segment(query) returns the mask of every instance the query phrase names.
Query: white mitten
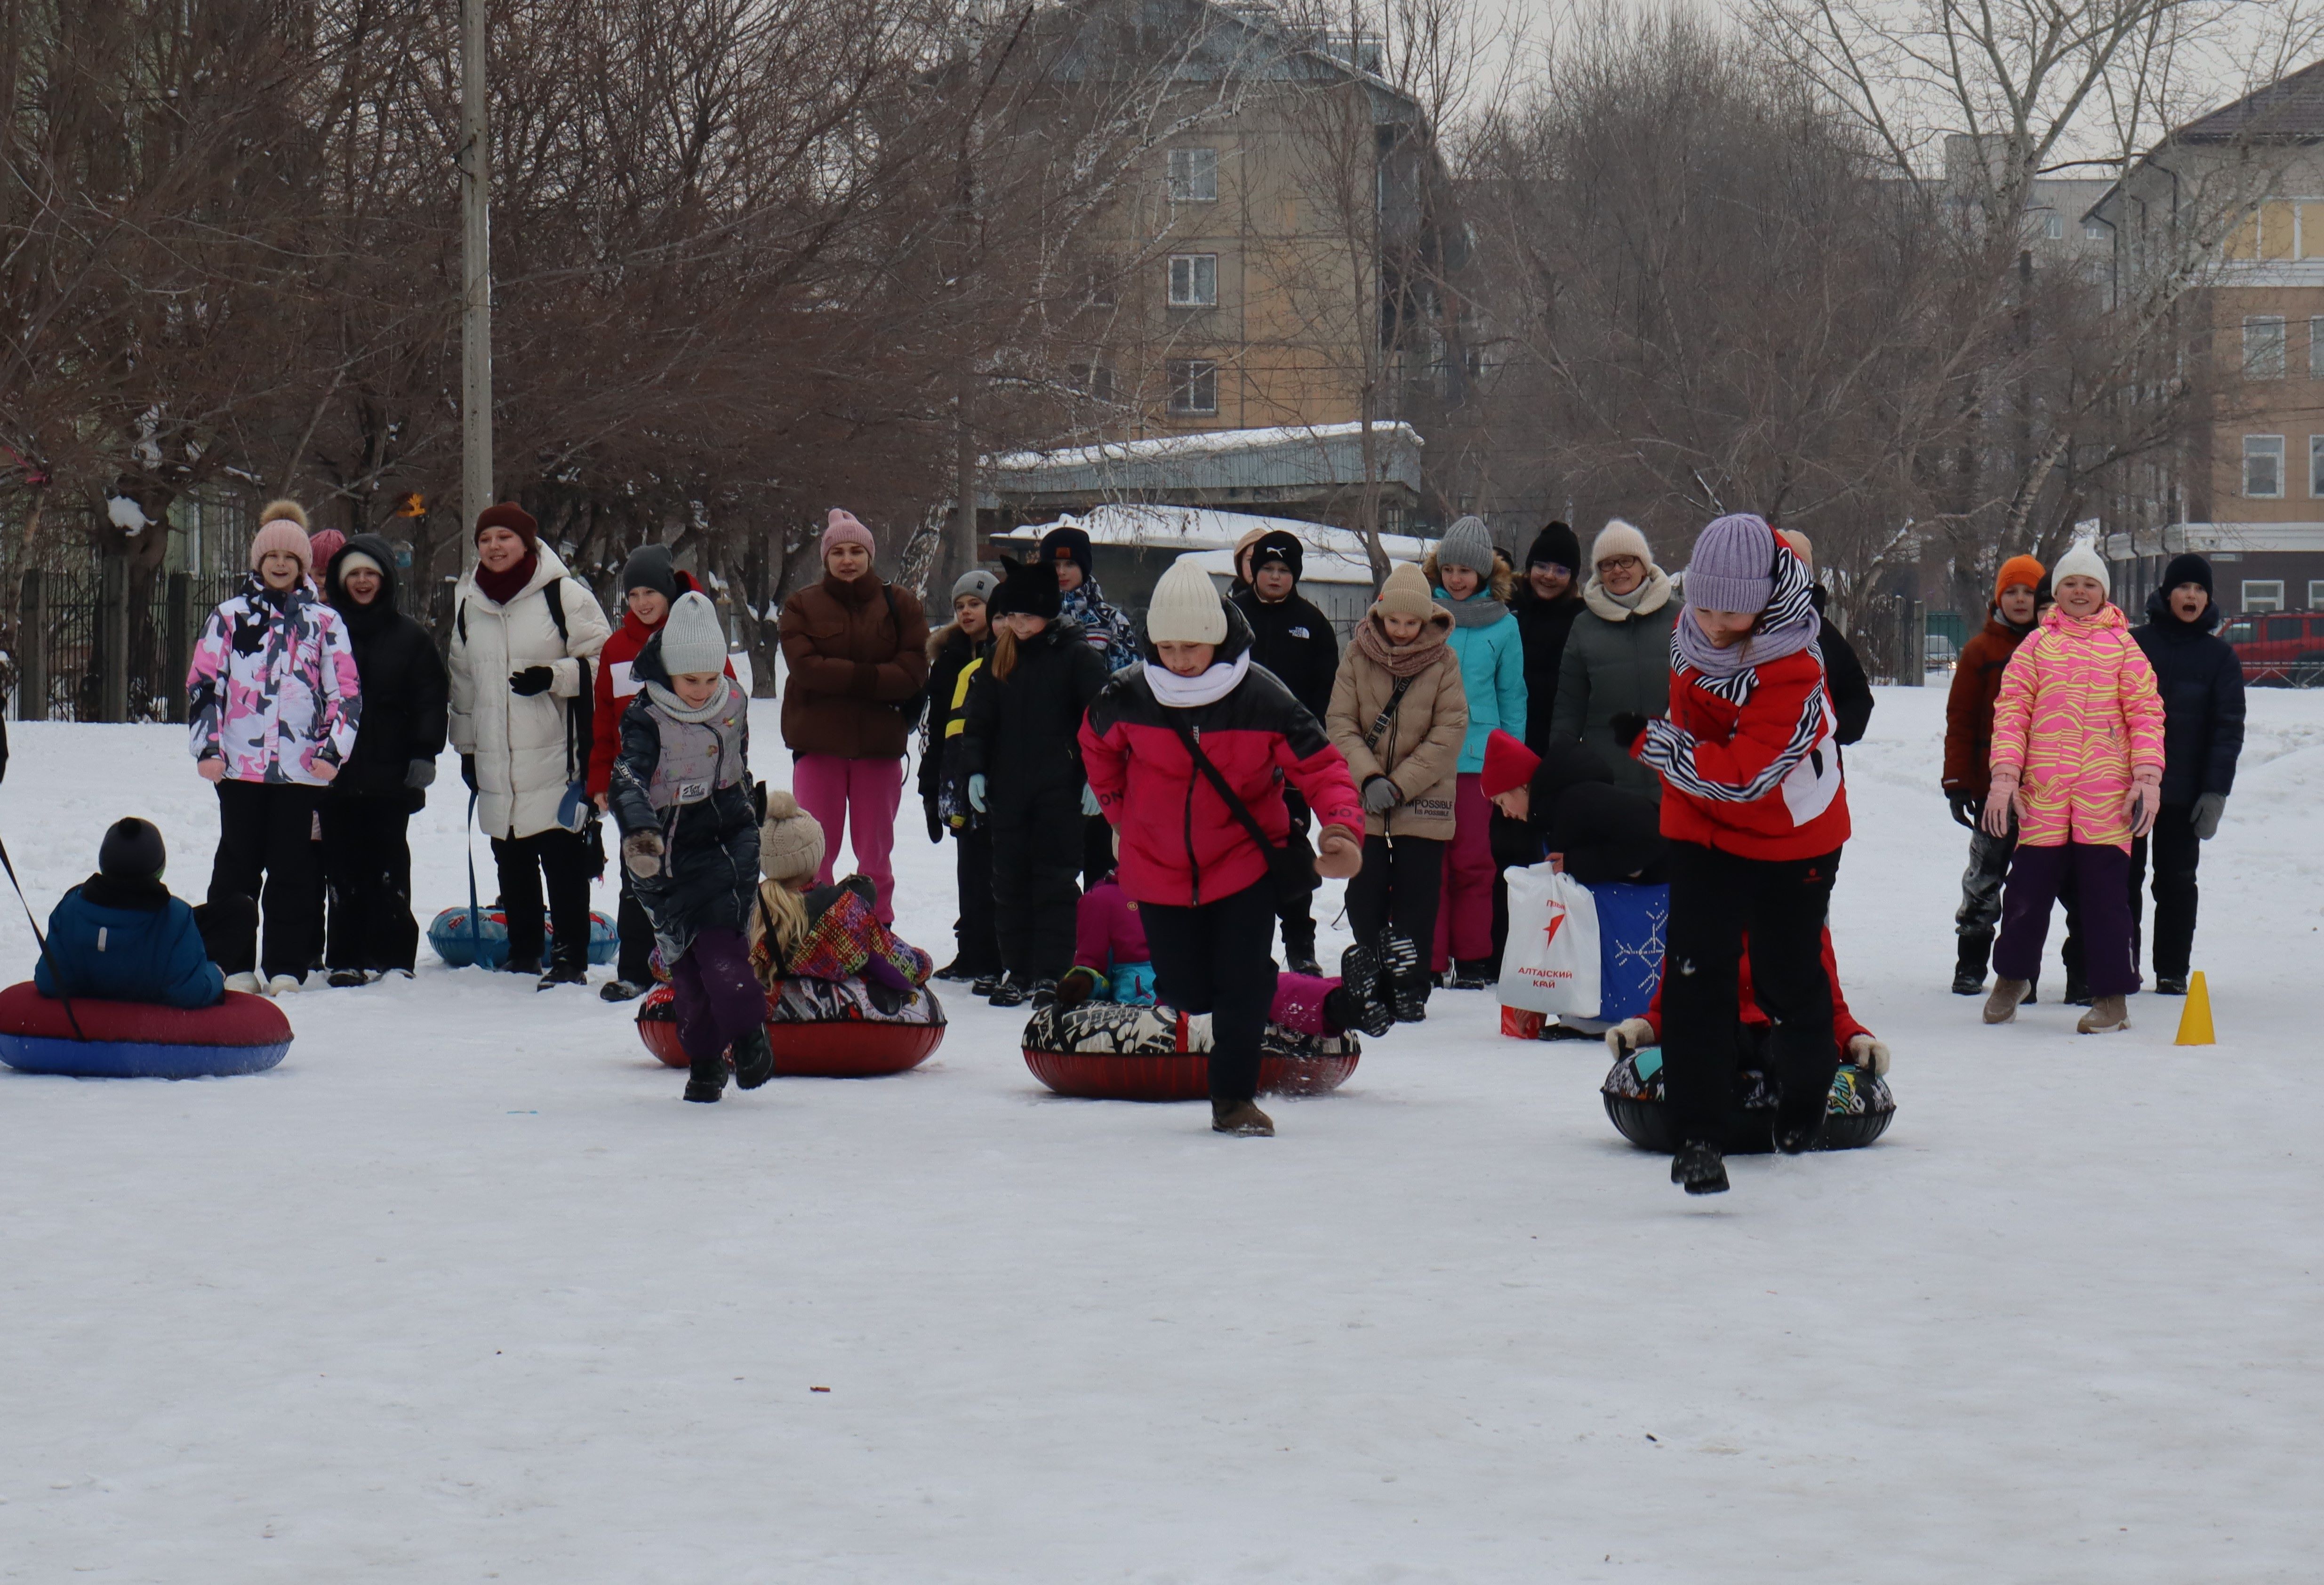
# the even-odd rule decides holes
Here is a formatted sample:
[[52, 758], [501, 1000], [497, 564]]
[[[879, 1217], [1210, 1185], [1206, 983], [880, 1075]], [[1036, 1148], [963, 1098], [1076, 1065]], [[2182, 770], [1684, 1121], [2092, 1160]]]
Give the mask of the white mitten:
[[1872, 1076], [1883, 1076], [1890, 1070], [1891, 1054], [1886, 1045], [1868, 1033], [1858, 1033], [1851, 1037], [1848, 1045], [1849, 1060], [1861, 1071]]
[[1618, 1060], [1656, 1043], [1656, 1037], [1651, 1024], [1644, 1018], [1633, 1018], [1609, 1028], [1604, 1037], [1610, 1054]]

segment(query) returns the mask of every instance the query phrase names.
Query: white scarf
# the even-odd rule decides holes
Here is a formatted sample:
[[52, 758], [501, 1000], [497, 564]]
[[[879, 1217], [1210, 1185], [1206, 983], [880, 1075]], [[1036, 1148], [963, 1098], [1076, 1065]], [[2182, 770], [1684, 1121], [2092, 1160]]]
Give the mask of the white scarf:
[[670, 718], [684, 723], [696, 724], [707, 723], [727, 708], [733, 685], [722, 675], [718, 680], [718, 686], [700, 707], [688, 708], [674, 691], [659, 684], [649, 682], [643, 686], [652, 703]]
[[1247, 648], [1231, 663], [1218, 661], [1194, 677], [1182, 677], [1157, 663], [1147, 662], [1143, 672], [1158, 704], [1170, 708], [1189, 708], [1213, 704], [1227, 695], [1245, 678], [1250, 665], [1250, 652]]

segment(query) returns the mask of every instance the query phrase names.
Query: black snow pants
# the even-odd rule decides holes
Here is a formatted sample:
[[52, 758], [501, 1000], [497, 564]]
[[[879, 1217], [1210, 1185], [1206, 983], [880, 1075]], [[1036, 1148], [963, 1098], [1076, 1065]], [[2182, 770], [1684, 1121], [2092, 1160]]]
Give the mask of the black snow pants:
[[1739, 963], [1748, 934], [1755, 1000], [1773, 1021], [1767, 1048], [1769, 1076], [1780, 1087], [1779, 1126], [1791, 1128], [1821, 1116], [1839, 1061], [1832, 1032], [1831, 989], [1822, 964], [1821, 943], [1839, 853], [1798, 860], [1754, 860], [1681, 840], [1672, 843], [1671, 885], [1663, 994], [1665, 1089], [1674, 1131], [1681, 1141], [1719, 1141], [1735, 1072]]
[[990, 826], [980, 818], [955, 832], [958, 906], [955, 961], [973, 979], [999, 974], [1005, 967], [996, 931], [992, 834]]
[[1193, 907], [1140, 902], [1139, 907], [1155, 970], [1157, 998], [1162, 1004], [1189, 1014], [1208, 1013], [1213, 1020], [1213, 1046], [1209, 1064], [1210, 1095], [1215, 1103], [1250, 1101], [1256, 1094], [1264, 1032], [1273, 1004], [1279, 972], [1270, 952], [1277, 911], [1271, 881], [1265, 880], [1223, 898]]
[[590, 926], [589, 893], [596, 859], [588, 835], [553, 826], [523, 838], [492, 838], [509, 939], [508, 969], [536, 973], [542, 965], [545, 939], [542, 882], [546, 876], [549, 919], [555, 927], [557, 967], [586, 969]]
[[415, 967], [419, 929], [410, 907], [410, 857], [408, 841], [409, 799], [402, 794], [383, 797], [332, 793], [321, 799], [324, 872], [329, 904], [327, 963], [329, 968], [411, 972]]
[[1391, 925], [1415, 943], [1425, 959], [1431, 948], [1441, 897], [1444, 840], [1409, 836], [1369, 835], [1364, 842], [1362, 868], [1347, 884], [1345, 900], [1350, 922], [1358, 941], [1374, 945]]
[[321, 788], [301, 785], [226, 779], [217, 783], [221, 830], [208, 897], [213, 904], [236, 896], [262, 903], [263, 919], [263, 951], [256, 927], [220, 934], [214, 960], [226, 975], [262, 970], [264, 978], [287, 975], [304, 980], [321, 945], [312, 937], [318, 913], [314, 905], [316, 848], [311, 833]]
[[992, 860], [991, 873], [996, 934], [1003, 965], [1012, 976], [1026, 983], [1061, 977], [1073, 964], [1084, 850], [1080, 788], [1054, 788], [1028, 795], [995, 788], [988, 806]]
[[2134, 968], [2138, 962], [2144, 935], [2144, 910], [2141, 894], [2151, 851], [2153, 864], [2154, 931], [2152, 963], [2156, 976], [2184, 979], [2189, 975], [2198, 906], [2198, 871], [2201, 844], [2194, 831], [2192, 805], [2165, 805], [2149, 837], [2132, 840], [2129, 880]]

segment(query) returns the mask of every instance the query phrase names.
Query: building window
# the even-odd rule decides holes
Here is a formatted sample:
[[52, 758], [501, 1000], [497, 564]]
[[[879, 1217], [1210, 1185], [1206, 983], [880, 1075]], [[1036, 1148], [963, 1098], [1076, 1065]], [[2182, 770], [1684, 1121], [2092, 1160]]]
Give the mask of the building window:
[[2281, 436], [2245, 436], [2244, 440], [2244, 496], [2250, 498], [2282, 498], [2284, 493], [2283, 477], [2284, 441]]
[[2043, 235], [2045, 239], [2053, 241], [2061, 240], [2064, 234], [2063, 216], [2054, 209], [2045, 213], [2043, 223]]
[[2102, 242], [2108, 240], [2108, 227], [2103, 221], [2086, 220], [2083, 225], [2083, 235], [2087, 241]]
[[2271, 613], [2281, 612], [2283, 607], [2284, 585], [2282, 580], [2244, 580], [2241, 584], [2241, 604], [2244, 613]]
[[2324, 499], [2324, 435], [2310, 436], [2310, 492], [2311, 498]]
[[1217, 254], [1186, 254], [1171, 256], [1168, 261], [1169, 275], [1169, 304], [1174, 307], [1210, 307], [1217, 304]]
[[2245, 378], [2254, 380], [2282, 379], [2286, 372], [2286, 321], [2282, 316], [2247, 317], [2243, 322]]
[[1180, 415], [1211, 415], [1218, 412], [1217, 363], [1207, 360], [1178, 360], [1167, 364], [1169, 387], [1168, 411]]
[[1214, 202], [1218, 198], [1218, 150], [1212, 148], [1191, 148], [1167, 150], [1167, 195], [1173, 202]]
[[2311, 579], [2308, 585], [2308, 606], [2310, 611], [2324, 611], [2324, 580]]
[[1067, 382], [1076, 391], [1086, 394], [1101, 402], [1111, 402], [1114, 398], [1114, 378], [1112, 370], [1103, 364], [1074, 364], [1067, 368]]
[[1120, 261], [1112, 255], [1096, 255], [1088, 260], [1085, 266], [1085, 284], [1087, 299], [1093, 307], [1110, 308], [1117, 306]]

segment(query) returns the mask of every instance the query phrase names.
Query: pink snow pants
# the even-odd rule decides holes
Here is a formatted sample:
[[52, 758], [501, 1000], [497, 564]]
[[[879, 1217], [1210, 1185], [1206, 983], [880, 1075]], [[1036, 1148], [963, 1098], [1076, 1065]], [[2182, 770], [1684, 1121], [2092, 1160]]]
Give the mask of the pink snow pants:
[[1443, 883], [1432, 954], [1432, 968], [1442, 973], [1452, 966], [1450, 960], [1473, 961], [1489, 958], [1492, 952], [1492, 910], [1495, 869], [1489, 834], [1491, 806], [1481, 791], [1481, 773], [1460, 773], [1456, 778], [1455, 810], [1456, 833], [1445, 850]]
[[875, 917], [883, 924], [894, 923], [892, 849], [905, 766], [901, 759], [846, 758], [807, 753], [794, 761], [792, 791], [799, 806], [817, 821], [823, 832], [826, 854], [816, 880], [819, 887], [833, 882], [843, 834], [851, 842], [857, 871], [874, 881], [877, 896]]

